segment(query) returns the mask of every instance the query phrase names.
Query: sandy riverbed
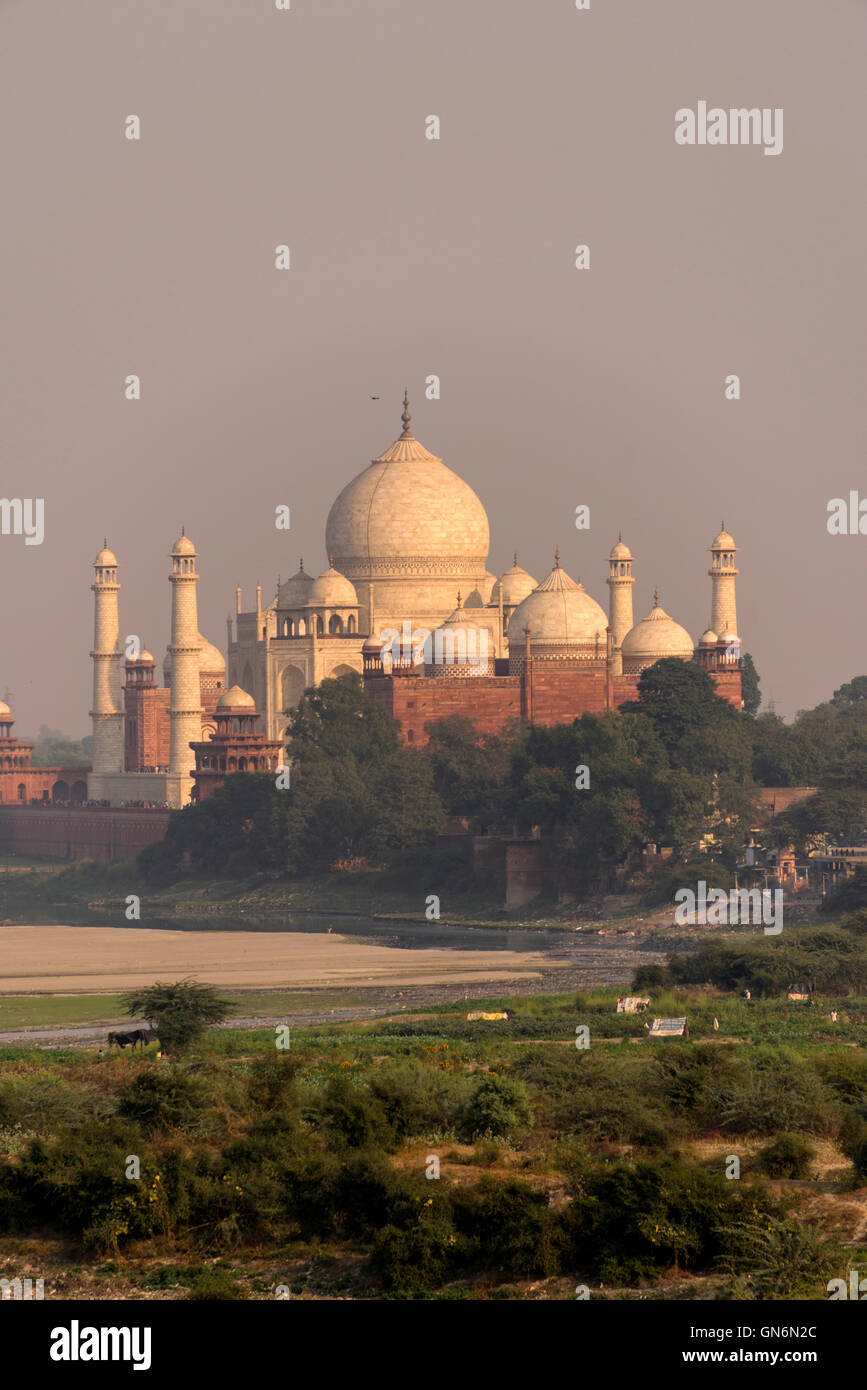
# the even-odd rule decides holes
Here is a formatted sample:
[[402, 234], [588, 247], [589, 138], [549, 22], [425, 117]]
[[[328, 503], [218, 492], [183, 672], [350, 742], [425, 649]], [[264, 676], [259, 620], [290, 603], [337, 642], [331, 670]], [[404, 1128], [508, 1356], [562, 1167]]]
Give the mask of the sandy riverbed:
[[532, 977], [551, 963], [540, 953], [393, 948], [328, 934], [153, 930], [138, 928], [84, 927], [9, 924], [0, 926], [0, 993], [51, 992], [67, 994], [112, 992], [189, 976], [223, 987], [273, 988], [435, 984], [509, 980]]

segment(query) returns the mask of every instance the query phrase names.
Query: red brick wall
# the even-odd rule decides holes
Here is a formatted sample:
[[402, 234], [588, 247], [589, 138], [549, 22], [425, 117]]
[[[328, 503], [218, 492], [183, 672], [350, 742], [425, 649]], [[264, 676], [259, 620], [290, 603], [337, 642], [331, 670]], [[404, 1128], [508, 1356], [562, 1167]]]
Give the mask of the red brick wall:
[[129, 686], [125, 690], [125, 770], [134, 772], [168, 766], [170, 746], [170, 719], [169, 715], [170, 691], [167, 687], [144, 686], [139, 688]]
[[[28, 804], [33, 799], [52, 802], [56, 789], [58, 798], [67, 801], [73, 799], [73, 788], [77, 787], [76, 798], [86, 800], [86, 784], [89, 767], [59, 767], [37, 768], [22, 768], [0, 771], [0, 804]], [[19, 787], [23, 784], [25, 788], [24, 802], [20, 802]], [[64, 792], [62, 783], [68, 789]]]
[[[471, 719], [481, 732], [497, 732], [509, 721], [521, 719], [525, 709], [520, 676], [471, 677], [460, 679], [403, 675], [399, 676], [366, 676], [364, 685], [369, 696], [383, 703], [392, 715], [401, 722], [404, 738], [415, 746], [426, 744], [425, 723], [456, 715]], [[608, 678], [605, 663], [533, 661], [527, 697], [531, 705], [533, 721], [542, 724], [568, 723], [586, 713], [603, 713], [608, 707]], [[740, 673], [736, 670], [710, 673], [721, 695], [740, 709]], [[611, 680], [611, 703], [614, 708], [637, 697], [638, 675], [622, 675]]]
[[7, 853], [46, 855], [71, 859], [91, 859], [103, 863], [136, 855], [146, 845], [164, 838], [171, 812], [163, 809], [125, 808], [92, 808], [12, 807], [0, 806], [0, 848]]

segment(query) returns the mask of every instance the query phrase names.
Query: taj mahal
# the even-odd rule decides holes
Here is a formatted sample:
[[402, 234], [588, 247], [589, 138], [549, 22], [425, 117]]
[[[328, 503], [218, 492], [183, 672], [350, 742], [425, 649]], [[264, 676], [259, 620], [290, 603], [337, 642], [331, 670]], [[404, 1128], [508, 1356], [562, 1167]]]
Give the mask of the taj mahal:
[[[422, 745], [428, 721], [456, 714], [472, 719], [480, 730], [498, 729], [513, 721], [564, 722], [632, 700], [641, 672], [663, 656], [698, 662], [713, 678], [721, 695], [741, 708], [740, 652], [735, 600], [736, 543], [723, 526], [710, 545], [710, 624], [696, 641], [658, 602], [636, 623], [633, 612], [633, 555], [621, 537], [608, 554], [608, 611], [561, 567], [559, 551], [541, 582], [515, 562], [499, 577], [488, 569], [490, 534], [485, 508], [473, 489], [413, 435], [408, 399], [404, 394], [401, 434], [342, 490], [330, 508], [325, 531], [326, 569], [315, 575], [300, 567], [265, 603], [258, 586], [255, 607], [244, 608], [241, 588], [235, 590], [235, 616], [228, 619], [226, 656], [199, 632], [197, 612], [198, 556], [193, 541], [182, 533], [171, 550], [171, 634], [158, 685], [155, 658], [146, 650], [125, 651], [120, 639], [118, 559], [106, 543], [94, 560], [93, 765], [87, 780], [87, 798], [115, 805], [150, 801], [177, 807], [206, 794], [232, 771], [277, 771], [292, 758], [284, 745], [287, 716], [307, 688], [350, 672], [359, 672], [369, 695], [388, 706], [408, 743]], [[417, 633], [432, 633], [437, 642], [421, 647]], [[390, 643], [394, 633], [412, 634], [411, 642]]]

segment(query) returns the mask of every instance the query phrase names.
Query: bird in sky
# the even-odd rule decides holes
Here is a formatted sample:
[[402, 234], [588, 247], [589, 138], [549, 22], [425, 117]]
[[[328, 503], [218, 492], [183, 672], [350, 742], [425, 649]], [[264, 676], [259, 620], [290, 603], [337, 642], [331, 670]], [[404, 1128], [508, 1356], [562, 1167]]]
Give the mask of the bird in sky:
[[381, 398], [378, 396], [371, 396], [370, 399], [373, 400], [378, 400]]

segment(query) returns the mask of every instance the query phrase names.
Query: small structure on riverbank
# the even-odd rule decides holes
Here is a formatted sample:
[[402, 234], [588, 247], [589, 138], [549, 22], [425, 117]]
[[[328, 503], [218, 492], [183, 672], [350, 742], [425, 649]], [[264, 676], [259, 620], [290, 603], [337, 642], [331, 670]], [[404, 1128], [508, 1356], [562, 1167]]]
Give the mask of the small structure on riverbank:
[[664, 1019], [654, 1019], [649, 1028], [649, 1037], [654, 1038], [680, 1037], [689, 1038], [687, 1017], [676, 1017]]

